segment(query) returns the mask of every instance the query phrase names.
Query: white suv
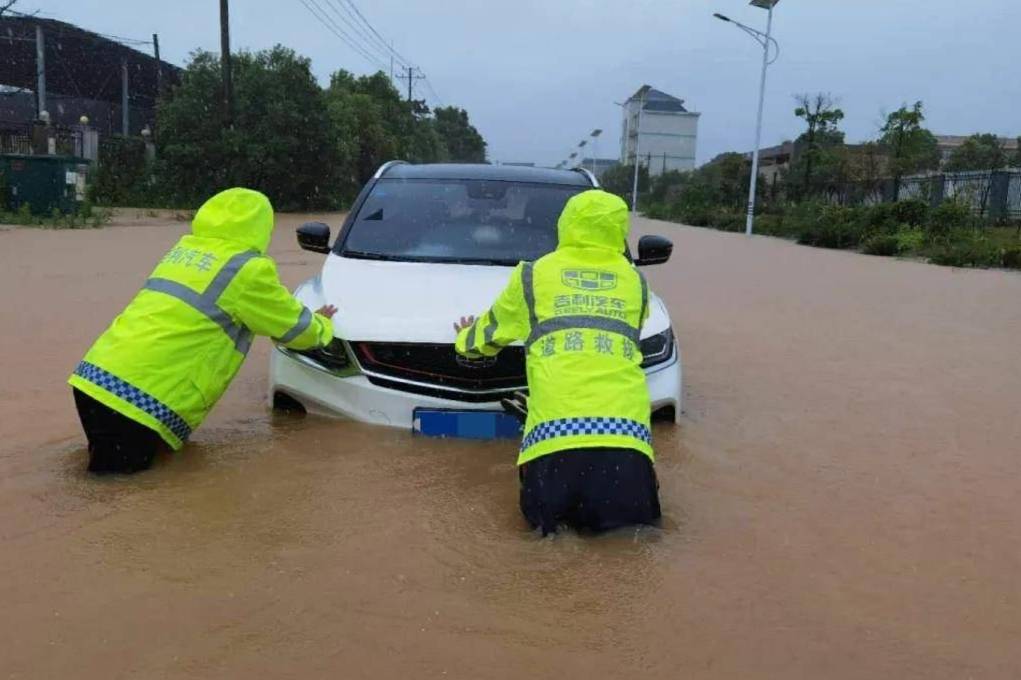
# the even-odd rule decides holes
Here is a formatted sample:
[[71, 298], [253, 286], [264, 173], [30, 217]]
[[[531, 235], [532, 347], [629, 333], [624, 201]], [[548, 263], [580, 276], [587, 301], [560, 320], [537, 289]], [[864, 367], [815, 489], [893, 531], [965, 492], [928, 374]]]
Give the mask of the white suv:
[[[508, 347], [495, 358], [483, 362], [464, 360], [455, 353], [453, 322], [463, 316], [484, 312], [507, 284], [512, 267], [522, 260], [534, 260], [557, 248], [557, 220], [569, 197], [598, 185], [589, 172], [509, 166], [440, 164], [413, 165], [397, 161], [383, 165], [361, 192], [331, 248], [329, 226], [310, 222], [297, 229], [301, 248], [327, 254], [321, 273], [299, 286], [294, 295], [312, 310], [330, 302], [340, 309], [333, 320], [336, 338], [326, 349], [298, 352], [278, 346], [271, 354], [270, 393], [274, 406], [347, 417], [365, 422], [411, 429], [415, 408], [500, 411], [500, 399], [526, 387], [525, 355], [523, 346]], [[681, 361], [667, 309], [654, 293], [650, 294], [650, 315], [642, 330], [640, 344], [655, 417], [675, 420], [681, 411], [682, 375]], [[673, 245], [661, 236], [645, 236], [639, 242], [638, 266], [667, 262]]]

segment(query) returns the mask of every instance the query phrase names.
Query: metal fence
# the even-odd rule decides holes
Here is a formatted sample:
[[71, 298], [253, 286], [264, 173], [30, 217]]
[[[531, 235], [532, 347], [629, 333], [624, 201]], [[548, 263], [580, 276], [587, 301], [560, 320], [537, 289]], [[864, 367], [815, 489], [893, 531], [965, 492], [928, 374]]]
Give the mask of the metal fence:
[[31, 123], [4, 121], [0, 120], [0, 154], [40, 154], [63, 155], [88, 158], [94, 161], [96, 157], [95, 145], [98, 134], [94, 129], [85, 126], [41, 125]]
[[1021, 220], [1021, 169], [946, 173], [911, 176], [900, 179], [899, 188], [893, 179], [885, 179], [867, 183], [853, 183], [827, 187], [826, 200], [841, 205], [872, 205], [896, 200], [917, 199], [925, 201], [934, 207], [946, 200], [953, 200], [968, 206], [976, 216], [993, 219]]

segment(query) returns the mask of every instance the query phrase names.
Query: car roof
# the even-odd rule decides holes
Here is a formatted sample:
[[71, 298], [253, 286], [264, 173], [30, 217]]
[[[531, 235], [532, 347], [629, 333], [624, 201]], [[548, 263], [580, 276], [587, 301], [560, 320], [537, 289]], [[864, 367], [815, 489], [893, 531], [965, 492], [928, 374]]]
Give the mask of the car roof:
[[379, 177], [390, 179], [472, 179], [581, 186], [591, 187], [592, 183], [587, 174], [577, 171], [534, 167], [481, 164], [413, 164], [401, 162], [393, 162], [380, 169]]

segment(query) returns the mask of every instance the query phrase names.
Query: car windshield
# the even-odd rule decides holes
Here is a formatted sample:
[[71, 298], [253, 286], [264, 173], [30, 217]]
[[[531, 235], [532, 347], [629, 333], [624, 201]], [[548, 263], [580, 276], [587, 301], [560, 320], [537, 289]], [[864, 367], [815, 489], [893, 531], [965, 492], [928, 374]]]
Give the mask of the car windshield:
[[382, 179], [376, 183], [359, 210], [342, 245], [341, 256], [393, 260], [514, 265], [523, 260], [534, 260], [555, 249], [557, 244], [557, 220], [567, 200], [586, 188], [578, 186], [487, 180], [450, 179]]

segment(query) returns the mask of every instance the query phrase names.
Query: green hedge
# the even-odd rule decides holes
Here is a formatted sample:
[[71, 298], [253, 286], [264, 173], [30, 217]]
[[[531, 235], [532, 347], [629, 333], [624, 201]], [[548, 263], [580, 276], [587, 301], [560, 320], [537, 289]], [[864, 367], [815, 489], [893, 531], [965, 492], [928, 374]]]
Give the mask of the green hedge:
[[[913, 199], [894, 203], [855, 207], [836, 206], [817, 202], [805, 202], [771, 210], [756, 217], [755, 233], [794, 239], [801, 244], [834, 249], [858, 249], [871, 255], [924, 257], [937, 264], [964, 267], [1000, 267], [1021, 269], [1021, 230], [979, 226], [967, 205], [948, 200], [933, 209], [923, 201]], [[727, 231], [744, 231], [745, 215], [737, 208], [675, 202], [652, 204], [646, 212], [649, 217], [677, 221], [694, 226], [702, 226]]]

